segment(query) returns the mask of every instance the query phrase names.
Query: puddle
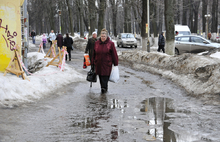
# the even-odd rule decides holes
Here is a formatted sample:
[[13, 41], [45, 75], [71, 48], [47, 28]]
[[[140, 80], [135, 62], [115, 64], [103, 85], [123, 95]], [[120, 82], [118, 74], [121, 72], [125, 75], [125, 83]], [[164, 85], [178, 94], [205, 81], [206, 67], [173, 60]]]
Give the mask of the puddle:
[[[150, 98], [143, 101], [142, 102], [142, 108], [140, 109], [141, 115], [146, 115], [149, 119], [147, 122], [145, 119], [145, 123], [149, 126], [149, 129], [145, 130], [149, 136], [155, 137], [155, 138], [165, 142], [180, 142], [178, 141], [185, 142], [191, 142], [199, 140], [202, 140], [202, 138], [198, 136], [192, 135], [188, 132], [185, 130], [181, 130], [181, 128], [177, 128], [176, 130], [180, 130], [175, 132], [170, 129], [170, 127], [177, 117], [182, 119], [188, 118], [186, 119], [191, 118], [188, 116], [192, 113], [189, 111], [179, 110], [175, 109], [174, 102], [174, 100], [167, 98], [157, 97], [155, 98]], [[181, 126], [181, 121], [178, 122], [176, 127], [174, 128]]]
[[[191, 112], [186, 110], [178, 110], [175, 106], [176, 102], [172, 99], [159, 97], [150, 98], [146, 99], [139, 104], [135, 103], [129, 102], [129, 100], [112, 99], [108, 99], [105, 97], [103, 98], [99, 98], [100, 100], [93, 98], [90, 100], [89, 105], [91, 107], [87, 107], [87, 114], [76, 116], [74, 115], [71, 119], [72, 125], [69, 127], [73, 127], [73, 132], [76, 133], [82, 132], [85, 135], [92, 140], [96, 140], [96, 134], [103, 138], [103, 141], [117, 141], [129, 139], [135, 141], [152, 141], [175, 142], [191, 142], [208, 141], [208, 140], [187, 130], [191, 130], [180, 120], [188, 120], [187, 124], [194, 123], [190, 120], [194, 117], [191, 117]], [[112, 116], [111, 111], [115, 114]], [[135, 109], [135, 111], [132, 110]]]

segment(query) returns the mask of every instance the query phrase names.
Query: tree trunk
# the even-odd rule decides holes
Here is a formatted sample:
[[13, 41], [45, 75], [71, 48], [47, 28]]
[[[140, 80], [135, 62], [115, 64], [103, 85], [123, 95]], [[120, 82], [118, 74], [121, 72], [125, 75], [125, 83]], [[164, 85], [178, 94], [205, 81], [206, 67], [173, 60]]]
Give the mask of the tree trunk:
[[124, 7], [124, 32], [127, 33], [128, 31], [128, 13], [127, 15], [128, 12], [127, 7], [128, 7], [127, 3], [128, 5], [128, 0], [125, 0]]
[[105, 9], [105, 5], [106, 1], [104, 0], [100, 0], [99, 13], [98, 28], [98, 34], [97, 35], [99, 36], [101, 31], [104, 27], [104, 23]]
[[84, 33], [83, 30], [84, 32], [83, 27], [83, 8], [82, 10], [83, 6], [83, 2], [80, 0], [77, 1], [78, 3], [77, 2], [79, 14], [79, 19], [80, 25], [79, 23], [80, 28], [79, 26], [80, 30], [79, 28], [80, 32], [80, 37], [83, 38], [84, 37]]
[[183, 0], [183, 14], [182, 21], [182, 25], [187, 25], [187, 9], [189, 9], [185, 6], [188, 4], [188, 0]]
[[157, 8], [157, 7], [156, 3], [151, 2], [151, 7], [150, 11], [152, 12], [149, 12], [153, 14], [152, 18], [153, 16], [152, 23], [151, 21], [152, 24], [151, 25], [152, 29], [151, 27], [152, 31], [151, 33], [154, 33], [154, 37], [158, 37], [157, 36], [158, 33], [156, 20], [157, 16], [157, 10], [156, 12]]
[[68, 10], [69, 16], [68, 14], [69, 18], [69, 23], [71, 35], [74, 36], [73, 23], [73, 19], [72, 21], [73, 18], [72, 17], [71, 8], [69, 4], [69, 0], [66, 0], [67, 8], [68, 6]]
[[112, 22], [113, 20], [112, 24], [113, 30], [113, 34], [116, 38], [117, 36], [117, 21], [118, 7], [118, 2], [120, 1], [116, 0], [117, 1], [113, 0], [110, 0], [110, 1], [112, 8]]
[[189, 25], [191, 26], [189, 26], [191, 30], [192, 34], [194, 31], [193, 18], [193, 3], [194, 2], [190, 1], [190, 10], [189, 21]]
[[[54, 13], [53, 9], [54, 11], [53, 6], [50, 6], [50, 11], [49, 16], [50, 14], [50, 21], [49, 19], [50, 23], [51, 30], [55, 30], [54, 21]], [[54, 1], [51, 0], [50, 2], [52, 3]]]
[[174, 13], [173, 6], [174, 8], [173, 1], [174, 0], [165, 0], [165, 18], [166, 34], [166, 43], [165, 50], [166, 54], [170, 55], [174, 55], [174, 48], [175, 50], [174, 46], [175, 48], [174, 43]]
[[96, 9], [95, 2], [95, 1], [88, 0], [90, 1], [88, 1], [89, 13], [89, 18], [90, 24], [89, 35], [92, 35], [92, 31], [93, 33], [95, 31], [96, 19], [96, 11], [95, 7]]
[[147, 39], [146, 41], [147, 35], [146, 30], [147, 16], [147, 7], [146, 9], [147, 5], [147, 0], [142, 0], [142, 22], [141, 29], [142, 43], [142, 50], [145, 51], [147, 50]]
[[217, 27], [216, 31], [218, 34], [218, 0], [215, 1], [217, 1], [216, 4], [216, 12], [215, 10], [216, 14], [216, 22], [215, 20], [216, 24], [216, 29]]
[[205, 16], [207, 13], [207, 0], [202, 0], [202, 20], [203, 28], [203, 32], [207, 31], [206, 30], [206, 20]]
[[158, 9], [159, 13], [159, 17], [158, 15], [159, 21], [158, 19], [159, 23], [158, 27], [158, 31], [159, 33], [163, 32], [161, 31], [165, 29], [163, 29], [163, 25], [164, 21], [163, 23], [164, 15], [164, 6], [162, 2], [161, 5], [158, 6], [159, 10]]
[[217, 32], [217, 28], [216, 21], [218, 17], [216, 17], [217, 11], [216, 13], [217, 9], [217, 0], [213, 0], [212, 9], [212, 24], [211, 28], [212, 26], [211, 31], [212, 33], [216, 33]]
[[193, 6], [194, 4], [194, 11], [193, 9], [194, 13], [194, 18], [192, 18], [193, 28], [193, 33], [197, 33], [198, 27], [198, 15], [200, 3], [200, 1], [196, 2], [194, 2]]

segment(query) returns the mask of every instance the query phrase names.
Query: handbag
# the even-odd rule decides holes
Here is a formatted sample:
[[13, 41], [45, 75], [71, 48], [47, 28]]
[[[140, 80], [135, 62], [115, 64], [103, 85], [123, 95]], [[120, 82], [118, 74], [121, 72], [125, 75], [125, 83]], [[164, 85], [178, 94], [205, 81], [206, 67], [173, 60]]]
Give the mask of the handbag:
[[97, 82], [97, 77], [96, 73], [92, 70], [91, 70], [87, 73], [87, 77], [86, 80], [90, 82]]
[[116, 83], [118, 82], [120, 77], [119, 74], [119, 70], [118, 66], [113, 66], [112, 69], [109, 79], [109, 81]]

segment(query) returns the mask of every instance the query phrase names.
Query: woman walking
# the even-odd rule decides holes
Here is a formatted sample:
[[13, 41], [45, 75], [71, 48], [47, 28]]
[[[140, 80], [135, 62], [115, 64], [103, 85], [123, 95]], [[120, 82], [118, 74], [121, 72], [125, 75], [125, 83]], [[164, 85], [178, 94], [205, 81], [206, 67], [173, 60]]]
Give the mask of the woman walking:
[[108, 32], [106, 29], [102, 29], [101, 34], [101, 36], [99, 40], [95, 42], [94, 51], [93, 61], [95, 66], [95, 71], [96, 73], [99, 77], [100, 82], [101, 90], [102, 93], [106, 93], [108, 90], [108, 83], [110, 75], [112, 68], [112, 64], [114, 64], [114, 66], [118, 66], [118, 57], [116, 49], [114, 44], [110, 39], [108, 36]]
[[[67, 48], [67, 51], [69, 55], [69, 61], [71, 61], [71, 53], [73, 41], [72, 38], [70, 38], [68, 33], [66, 33], [66, 37], [64, 39], [64, 46], [68, 47]], [[67, 59], [67, 54], [66, 56], [66, 61]]]

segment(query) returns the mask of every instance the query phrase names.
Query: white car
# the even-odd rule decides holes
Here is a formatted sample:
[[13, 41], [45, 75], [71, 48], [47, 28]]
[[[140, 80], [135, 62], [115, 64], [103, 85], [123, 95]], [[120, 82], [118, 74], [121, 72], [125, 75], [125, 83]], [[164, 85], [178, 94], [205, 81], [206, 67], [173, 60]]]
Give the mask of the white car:
[[118, 35], [117, 46], [120, 47], [133, 47], [137, 48], [137, 41], [133, 34], [131, 33], [121, 33]]

